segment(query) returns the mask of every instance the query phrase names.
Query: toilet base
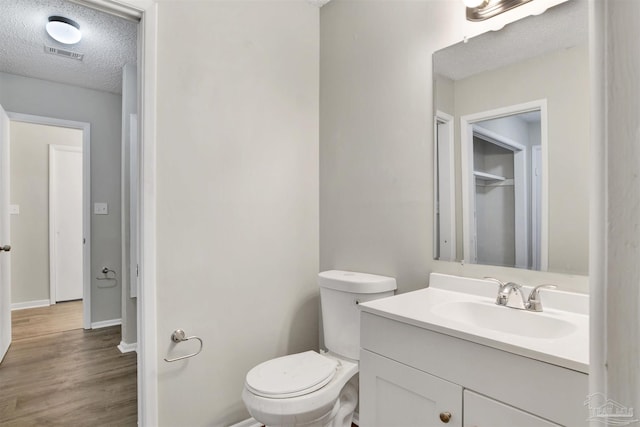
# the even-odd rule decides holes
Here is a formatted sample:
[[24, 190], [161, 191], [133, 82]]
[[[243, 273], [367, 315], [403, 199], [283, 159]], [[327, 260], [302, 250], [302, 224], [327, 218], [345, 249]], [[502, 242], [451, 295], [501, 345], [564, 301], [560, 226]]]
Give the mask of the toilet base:
[[344, 387], [334, 407], [335, 414], [329, 423], [325, 424], [326, 427], [351, 427], [354, 412], [358, 403], [358, 390], [350, 381]]
[[354, 412], [358, 402], [358, 389], [349, 381], [344, 387], [330, 412], [317, 419], [310, 421], [305, 421], [296, 420], [292, 423], [280, 424], [270, 424], [265, 427], [351, 427]]
[[248, 411], [255, 420], [269, 427], [351, 427], [353, 415], [358, 403], [358, 391], [359, 385], [358, 362], [338, 357], [330, 353], [324, 353], [325, 357], [335, 359], [338, 363], [337, 371], [329, 383], [317, 390], [300, 396], [279, 399], [260, 396], [253, 393], [245, 386], [242, 393], [242, 398]]

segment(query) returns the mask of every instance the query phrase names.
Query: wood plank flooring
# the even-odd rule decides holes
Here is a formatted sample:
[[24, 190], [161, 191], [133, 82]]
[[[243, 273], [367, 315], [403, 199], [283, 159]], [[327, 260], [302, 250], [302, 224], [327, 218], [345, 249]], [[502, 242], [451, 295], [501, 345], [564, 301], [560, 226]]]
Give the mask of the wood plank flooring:
[[82, 312], [82, 301], [69, 301], [55, 304], [51, 306], [12, 311], [12, 341], [20, 340], [25, 338], [82, 328], [83, 327]]
[[[26, 320], [23, 312], [38, 309], [16, 311], [14, 320], [39, 325], [31, 329], [31, 336], [18, 339], [14, 337], [12, 345], [0, 366], [0, 426], [135, 426], [137, 422], [137, 398], [136, 353], [121, 354], [116, 347], [120, 340], [120, 326], [86, 331], [80, 328], [62, 332], [42, 333], [47, 330], [43, 323], [33, 319]], [[40, 333], [33, 336], [33, 330]]]

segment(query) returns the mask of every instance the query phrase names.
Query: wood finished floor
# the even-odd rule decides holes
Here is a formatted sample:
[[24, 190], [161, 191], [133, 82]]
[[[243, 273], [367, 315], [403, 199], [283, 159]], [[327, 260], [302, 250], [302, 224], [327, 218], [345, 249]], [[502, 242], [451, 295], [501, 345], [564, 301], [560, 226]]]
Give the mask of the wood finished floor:
[[[137, 398], [136, 353], [121, 354], [116, 347], [120, 341], [120, 326], [86, 331], [80, 328], [58, 332], [46, 332], [57, 329], [49, 325], [56, 324], [58, 329], [67, 327], [65, 322], [56, 322], [53, 318], [45, 320], [41, 309], [14, 311], [13, 326], [21, 338], [14, 336], [12, 344], [0, 367], [0, 426], [135, 426], [137, 422]], [[28, 311], [32, 311], [36, 314], [30, 319]], [[80, 324], [82, 317], [80, 304]]]
[[80, 329], [83, 327], [82, 316], [82, 300], [59, 303], [45, 307], [12, 311], [12, 340], [14, 341], [36, 336], [44, 335], [76, 329]]

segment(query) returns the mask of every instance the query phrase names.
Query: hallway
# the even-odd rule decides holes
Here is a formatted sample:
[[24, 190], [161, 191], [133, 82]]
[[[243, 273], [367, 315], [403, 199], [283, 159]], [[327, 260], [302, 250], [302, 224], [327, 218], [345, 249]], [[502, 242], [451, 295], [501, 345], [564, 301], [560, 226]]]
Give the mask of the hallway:
[[12, 315], [13, 342], [0, 367], [0, 425], [7, 426], [49, 425], [82, 426], [99, 426], [104, 425], [135, 426], [137, 422], [137, 398], [136, 353], [121, 354], [117, 348], [120, 338], [120, 326], [85, 331], [81, 328], [82, 318], [82, 302], [67, 302], [48, 307], [14, 311]]

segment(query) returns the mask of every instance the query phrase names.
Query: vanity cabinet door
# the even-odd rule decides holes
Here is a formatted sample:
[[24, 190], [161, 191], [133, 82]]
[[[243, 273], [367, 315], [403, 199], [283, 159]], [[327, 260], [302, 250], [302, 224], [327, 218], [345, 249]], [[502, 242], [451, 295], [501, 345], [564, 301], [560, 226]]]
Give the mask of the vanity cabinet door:
[[528, 413], [473, 392], [469, 390], [464, 390], [464, 427], [512, 427], [516, 426], [521, 427], [562, 427], [559, 425], [548, 421]]
[[449, 426], [462, 427], [462, 387], [395, 361], [361, 349], [360, 372], [360, 426], [365, 427], [442, 427]]

